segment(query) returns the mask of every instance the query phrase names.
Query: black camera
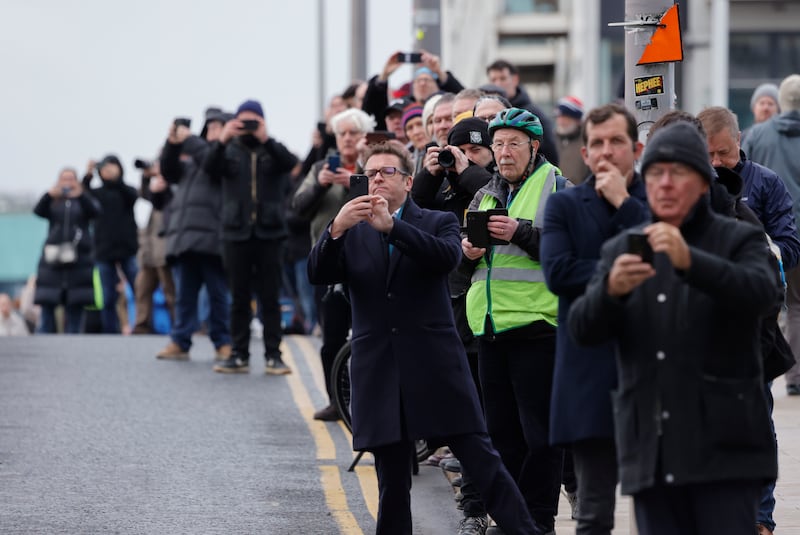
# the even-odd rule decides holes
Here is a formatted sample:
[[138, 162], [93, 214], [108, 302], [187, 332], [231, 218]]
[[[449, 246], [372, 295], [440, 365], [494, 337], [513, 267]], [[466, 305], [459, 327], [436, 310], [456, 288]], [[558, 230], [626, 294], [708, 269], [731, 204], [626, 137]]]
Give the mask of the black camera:
[[134, 163], [134, 167], [141, 170], [148, 169], [152, 167], [153, 163], [147, 160], [141, 159], [135, 159]]
[[451, 168], [455, 166], [455, 157], [450, 149], [445, 149], [440, 151], [438, 157], [438, 163], [441, 167], [446, 168]]
[[179, 117], [174, 119], [174, 125], [175, 127], [184, 126], [188, 128], [190, 128], [191, 124], [191, 119], [189, 118], [183, 117]]

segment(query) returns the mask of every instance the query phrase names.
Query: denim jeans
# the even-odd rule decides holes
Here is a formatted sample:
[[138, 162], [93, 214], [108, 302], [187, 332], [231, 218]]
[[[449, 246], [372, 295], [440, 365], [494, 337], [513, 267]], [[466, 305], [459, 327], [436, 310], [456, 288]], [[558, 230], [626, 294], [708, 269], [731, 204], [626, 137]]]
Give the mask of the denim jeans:
[[117, 312], [117, 301], [118, 297], [117, 286], [119, 279], [117, 271], [117, 263], [132, 288], [138, 271], [137, 263], [135, 255], [117, 262], [107, 261], [97, 261], [96, 264], [99, 272], [103, 293], [103, 308], [101, 312], [101, 316], [104, 333], [119, 334], [120, 330], [119, 318]]
[[[776, 502], [774, 495], [776, 480], [771, 480], [762, 487], [761, 496], [756, 517], [756, 522], [765, 526], [771, 531], [775, 531], [776, 524], [773, 518], [773, 513], [775, 508]], [[765, 384], [765, 394], [770, 416], [770, 422], [772, 433], [776, 438], [774, 423], [772, 416], [774, 401], [771, 391], [772, 382]]]
[[[83, 319], [84, 307], [81, 305], [64, 305], [64, 334], [77, 334], [81, 332], [83, 327]], [[41, 305], [40, 324], [37, 333], [48, 334], [57, 333], [55, 314], [56, 305]]]
[[178, 273], [176, 289], [175, 321], [171, 333], [171, 339], [185, 351], [191, 347], [193, 334], [198, 324], [198, 298], [201, 288], [204, 284], [208, 292], [209, 307], [208, 334], [215, 348], [232, 343], [229, 328], [229, 309], [228, 292], [221, 258], [217, 256], [189, 253], [179, 257], [174, 267]]

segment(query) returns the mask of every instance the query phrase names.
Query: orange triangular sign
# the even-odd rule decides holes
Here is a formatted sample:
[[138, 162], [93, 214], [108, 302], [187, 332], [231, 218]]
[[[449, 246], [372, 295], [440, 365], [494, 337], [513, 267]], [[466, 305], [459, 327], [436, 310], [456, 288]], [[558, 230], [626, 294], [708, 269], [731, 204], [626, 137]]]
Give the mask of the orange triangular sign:
[[646, 46], [644, 51], [637, 64], [638, 65], [657, 63], [683, 61], [683, 55], [680, 24], [679, 18], [678, 4], [674, 4], [662, 16], [649, 44]]

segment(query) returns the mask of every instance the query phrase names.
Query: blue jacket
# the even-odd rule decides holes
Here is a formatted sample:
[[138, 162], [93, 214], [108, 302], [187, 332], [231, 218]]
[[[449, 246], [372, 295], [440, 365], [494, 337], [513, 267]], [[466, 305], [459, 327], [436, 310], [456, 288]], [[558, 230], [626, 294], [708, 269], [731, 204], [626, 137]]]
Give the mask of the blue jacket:
[[733, 169], [743, 177], [744, 187], [741, 198], [755, 213], [763, 225], [766, 232], [778, 246], [781, 252], [784, 269], [789, 270], [796, 266], [800, 260], [800, 236], [798, 236], [792, 199], [783, 180], [772, 170], [748, 159], [742, 153], [740, 161]]
[[638, 174], [628, 189], [631, 196], [616, 210], [596, 193], [594, 175], [578, 186], [555, 193], [548, 200], [541, 239], [541, 263], [549, 289], [559, 297], [556, 355], [550, 411], [550, 439], [552, 444], [567, 444], [590, 438], [613, 438], [611, 391], [616, 388], [617, 380], [614, 347], [611, 341], [595, 346], [579, 346], [566, 328], [567, 317], [572, 303], [582, 294], [597, 268], [602, 244], [623, 230], [640, 223], [649, 216], [644, 184]]

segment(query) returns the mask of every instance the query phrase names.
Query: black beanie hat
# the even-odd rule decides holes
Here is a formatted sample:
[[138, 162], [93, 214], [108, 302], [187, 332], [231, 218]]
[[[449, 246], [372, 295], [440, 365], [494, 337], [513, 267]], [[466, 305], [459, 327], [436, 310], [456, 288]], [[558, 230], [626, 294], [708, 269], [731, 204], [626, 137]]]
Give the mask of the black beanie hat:
[[472, 144], [482, 146], [491, 149], [491, 140], [489, 135], [487, 122], [478, 118], [471, 117], [463, 119], [453, 126], [449, 132], [447, 141], [449, 145], [458, 146], [465, 144]]
[[710, 162], [706, 140], [700, 135], [695, 126], [686, 122], [680, 121], [659, 129], [647, 142], [641, 165], [641, 175], [645, 176], [647, 168], [653, 163], [662, 162], [678, 162], [690, 166], [700, 174], [706, 181], [710, 183], [714, 174]]

